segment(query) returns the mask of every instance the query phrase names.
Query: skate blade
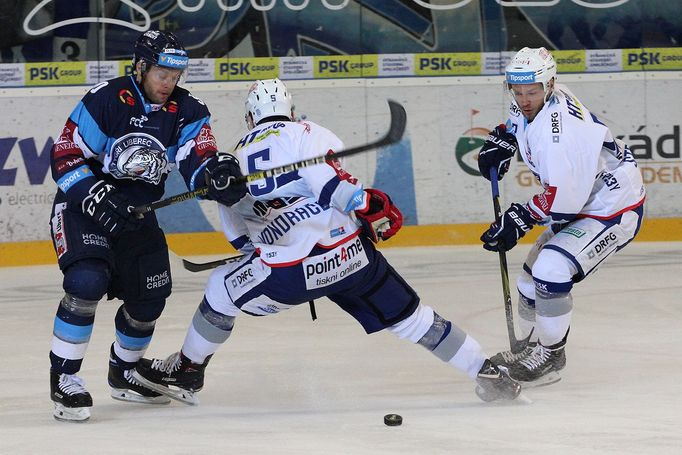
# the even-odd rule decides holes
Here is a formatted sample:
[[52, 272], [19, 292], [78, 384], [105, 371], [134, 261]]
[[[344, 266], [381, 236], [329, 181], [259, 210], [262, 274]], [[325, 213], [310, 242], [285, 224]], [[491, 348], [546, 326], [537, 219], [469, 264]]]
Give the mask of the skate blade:
[[135, 371], [132, 376], [139, 382], [146, 387], [165, 396], [188, 405], [198, 405], [199, 401], [194, 392], [186, 390], [173, 386], [166, 386], [154, 383], [148, 380]]
[[163, 395], [155, 397], [147, 397], [139, 394], [133, 391], [127, 389], [111, 388], [111, 396], [112, 398], [120, 401], [137, 403], [150, 404], [160, 404], [162, 405], [169, 404], [171, 400], [167, 396]]
[[524, 405], [528, 405], [534, 402], [529, 398], [521, 391], [515, 398], [511, 399], [507, 398], [499, 399], [488, 401], [483, 400], [479, 395], [479, 397], [486, 406], [498, 407], [513, 406]]
[[86, 422], [90, 417], [90, 411], [89, 407], [70, 408], [66, 407], [59, 403], [55, 403], [55, 408], [53, 414], [53, 416], [56, 420], [65, 422], [80, 423]]
[[521, 384], [524, 389], [528, 389], [546, 386], [553, 384], [560, 381], [561, 377], [558, 372], [551, 372], [535, 381], [527, 381], [529, 382], [521, 381], [516, 381]]
[[516, 399], [512, 402], [514, 403], [522, 405], [529, 405], [533, 403], [533, 401], [529, 398], [522, 392], [516, 397]]

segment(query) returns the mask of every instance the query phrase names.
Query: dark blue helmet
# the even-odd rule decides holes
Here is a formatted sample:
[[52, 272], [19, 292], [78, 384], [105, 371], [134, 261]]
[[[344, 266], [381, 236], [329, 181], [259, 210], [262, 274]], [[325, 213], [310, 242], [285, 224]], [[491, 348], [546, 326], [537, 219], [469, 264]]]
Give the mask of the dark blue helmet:
[[[138, 61], [142, 61], [148, 64], [164, 67], [184, 70], [187, 68], [189, 60], [186, 50], [174, 34], [170, 32], [154, 30], [148, 30], [141, 35], [136, 41], [134, 46], [133, 69], [135, 71]], [[142, 73], [146, 71], [146, 65], [143, 65]]]

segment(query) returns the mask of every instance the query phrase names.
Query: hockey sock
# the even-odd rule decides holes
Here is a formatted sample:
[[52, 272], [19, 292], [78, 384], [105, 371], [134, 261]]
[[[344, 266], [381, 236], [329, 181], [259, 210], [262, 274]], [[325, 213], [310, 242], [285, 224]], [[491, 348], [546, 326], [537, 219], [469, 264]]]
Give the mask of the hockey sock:
[[234, 325], [235, 317], [226, 315], [218, 312], [211, 307], [205, 297], [203, 298], [193, 317], [192, 322], [187, 332], [182, 348], [182, 353], [192, 361], [200, 364], [204, 362], [207, 357], [215, 353], [221, 344], [225, 342], [231, 334]]
[[419, 344], [431, 352], [437, 357], [463, 371], [470, 377], [474, 378], [487, 358], [477, 341], [470, 337], [461, 329], [433, 311], [431, 307], [420, 304], [415, 312], [404, 320], [388, 329], [402, 339], [406, 338], [413, 342]]
[[[555, 292], [536, 289], [536, 310], [537, 330], [540, 343], [544, 346], [551, 346], [556, 344], [563, 340], [569, 328], [571, 320], [573, 304], [570, 292], [562, 292], [554, 285]], [[548, 285], [545, 282], [543, 286]]]
[[[518, 324], [521, 334], [521, 338], [523, 339], [527, 337], [535, 327], [536, 321], [536, 304], [534, 299], [530, 299], [519, 292], [518, 309], [518, 316], [519, 314]], [[533, 342], [537, 341], [537, 331], [534, 330], [529, 342]]]
[[114, 343], [114, 351], [117, 357], [121, 360], [120, 365], [122, 369], [131, 369], [144, 354], [151, 341], [155, 325], [155, 321], [140, 321], [132, 317], [122, 304], [118, 310], [115, 319], [116, 335], [116, 339]]
[[52, 345], [50, 355], [52, 371], [60, 373], [74, 374], [79, 370], [91, 337], [98, 301], [82, 299], [67, 293], [60, 302], [54, 321]]

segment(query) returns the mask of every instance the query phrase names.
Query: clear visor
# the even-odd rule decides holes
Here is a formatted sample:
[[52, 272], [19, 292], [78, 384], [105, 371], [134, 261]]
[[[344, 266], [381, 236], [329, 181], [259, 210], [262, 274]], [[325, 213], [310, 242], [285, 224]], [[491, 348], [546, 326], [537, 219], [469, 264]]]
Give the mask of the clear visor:
[[[548, 101], [551, 96], [553, 92], [553, 84], [551, 83], [536, 82], [535, 84], [541, 84], [541, 87], [538, 87], [537, 91], [542, 95], [544, 102]], [[512, 84], [505, 80], [503, 83], [503, 89], [505, 93], [509, 96], [510, 100], [514, 101], [518, 105], [520, 104], [517, 99], [515, 90], [512, 88]], [[525, 86], [532, 85], [534, 84], [513, 84], [517, 86]], [[532, 97], [532, 90], [531, 95]]]
[[174, 83], [177, 85], [185, 82], [187, 73], [187, 68], [172, 68], [156, 65], [148, 65], [145, 75], [157, 83]]

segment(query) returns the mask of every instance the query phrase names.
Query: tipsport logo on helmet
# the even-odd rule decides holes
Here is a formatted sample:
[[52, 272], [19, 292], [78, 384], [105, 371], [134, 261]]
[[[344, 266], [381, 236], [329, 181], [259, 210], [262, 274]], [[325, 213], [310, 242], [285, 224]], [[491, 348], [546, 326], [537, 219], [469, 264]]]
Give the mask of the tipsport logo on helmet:
[[455, 157], [457, 162], [460, 167], [466, 174], [474, 176], [480, 176], [477, 165], [478, 153], [481, 148], [487, 139], [489, 132], [487, 128], [475, 127], [464, 132], [457, 142], [455, 148]]
[[536, 82], [535, 72], [507, 72], [506, 75], [507, 82], [510, 84], [531, 84]]
[[170, 55], [166, 53], [160, 53], [157, 62], [160, 66], [181, 69], [185, 69], [188, 65], [189, 57], [178, 55]]

